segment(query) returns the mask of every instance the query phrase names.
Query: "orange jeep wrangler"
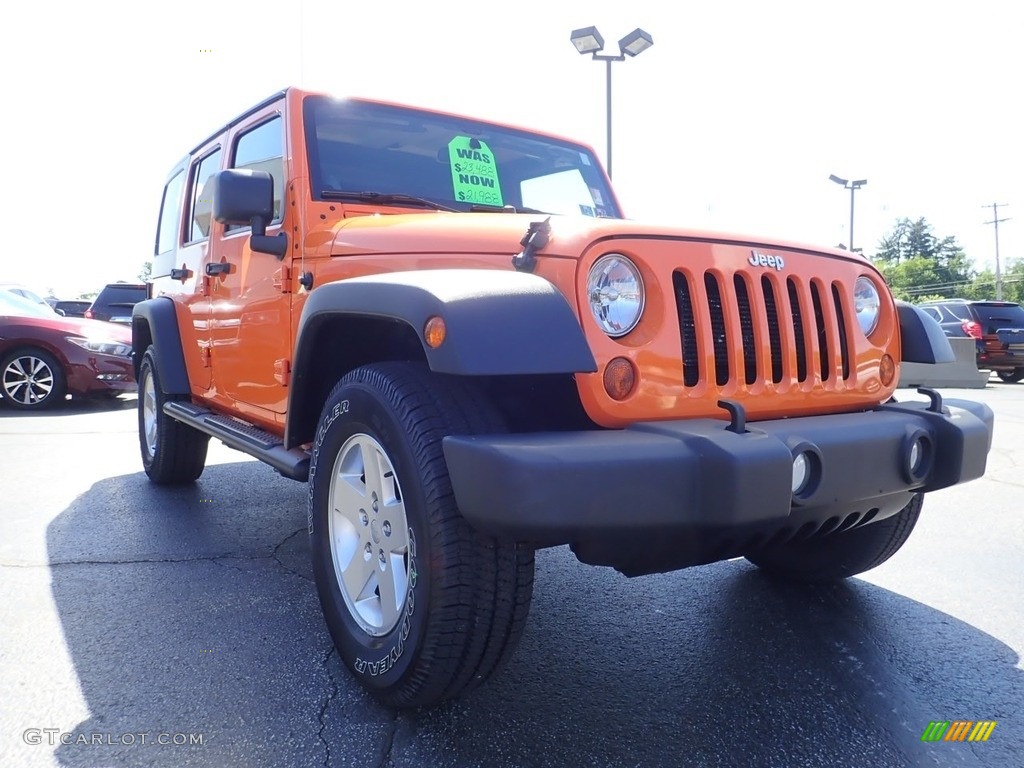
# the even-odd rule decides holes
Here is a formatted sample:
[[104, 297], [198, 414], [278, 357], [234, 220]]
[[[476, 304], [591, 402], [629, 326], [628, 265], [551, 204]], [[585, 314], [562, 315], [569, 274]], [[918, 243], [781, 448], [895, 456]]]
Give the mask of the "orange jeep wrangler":
[[994, 421], [987, 406], [925, 391], [929, 402], [894, 400], [901, 361], [935, 363], [953, 358], [938, 324], [913, 307], [895, 302], [877, 270], [857, 253], [645, 224], [624, 219], [607, 176], [590, 147], [546, 134], [444, 113], [367, 100], [333, 98], [292, 88], [271, 96], [196, 145], [173, 169], [164, 189], [156, 239], [152, 298], [133, 308], [133, 347], [139, 390], [139, 437], [144, 470], [156, 484], [190, 483], [202, 474], [211, 435], [308, 485], [308, 523], [316, 584], [328, 628], [344, 662], [364, 686], [392, 707], [426, 706], [465, 692], [488, 678], [514, 650], [528, 614], [537, 548], [568, 544], [579, 560], [637, 576], [742, 556], [773, 574], [801, 580], [838, 579], [878, 566], [900, 548], [918, 520], [923, 494], [983, 475]]

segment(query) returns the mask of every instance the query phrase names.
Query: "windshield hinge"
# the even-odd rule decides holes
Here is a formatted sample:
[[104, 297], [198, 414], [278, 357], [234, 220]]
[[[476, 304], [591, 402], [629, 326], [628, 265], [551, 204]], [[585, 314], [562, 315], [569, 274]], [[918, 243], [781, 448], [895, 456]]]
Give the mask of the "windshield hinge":
[[273, 279], [273, 286], [278, 289], [282, 293], [292, 293], [292, 271], [290, 266], [286, 265], [282, 265], [274, 274]]
[[289, 383], [291, 369], [290, 367], [290, 359], [277, 359], [274, 364], [274, 378], [282, 387], [287, 387]]
[[512, 257], [512, 264], [516, 270], [532, 272], [536, 262], [536, 253], [548, 243], [551, 230], [550, 223], [550, 217], [540, 222], [531, 222], [526, 234], [520, 242], [524, 250]]

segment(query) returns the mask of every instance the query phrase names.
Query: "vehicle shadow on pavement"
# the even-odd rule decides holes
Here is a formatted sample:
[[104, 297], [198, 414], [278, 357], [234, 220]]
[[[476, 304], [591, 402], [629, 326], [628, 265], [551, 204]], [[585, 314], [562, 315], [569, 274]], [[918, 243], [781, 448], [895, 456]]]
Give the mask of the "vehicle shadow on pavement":
[[[72, 728], [73, 743], [55, 746], [62, 766], [406, 766], [955, 765], [1010, 764], [1024, 749], [1020, 726], [1009, 720], [1024, 699], [1018, 655], [1004, 643], [943, 612], [861, 580], [823, 587], [799, 587], [771, 581], [742, 561], [631, 580], [577, 562], [565, 547], [540, 552], [534, 603], [520, 649], [503, 672], [468, 697], [429, 711], [391, 713], [364, 694], [333, 653], [310, 574], [304, 488], [252, 462], [209, 466], [197, 485], [175, 489], [155, 487], [139, 472], [97, 482], [50, 523], [47, 536], [53, 595], [90, 718]], [[930, 720], [1000, 720], [990, 742], [976, 745], [920, 743]]]
[[10, 418], [14, 417], [29, 418], [43, 416], [77, 415], [137, 409], [137, 398], [135, 393], [116, 396], [78, 397], [71, 397], [60, 403], [39, 411], [27, 411], [16, 408], [4, 399], [0, 397], [0, 418]]
[[[1018, 716], [1024, 685], [1017, 653], [997, 639], [928, 606], [858, 579], [830, 586], [795, 586], [769, 580], [743, 560], [633, 580], [578, 564], [565, 549], [540, 553], [535, 601], [520, 651], [501, 677], [468, 698], [435, 711], [400, 718], [389, 766], [721, 766], [1010, 765], [1024, 747]], [[987, 744], [923, 744], [920, 738], [931, 720], [1005, 719]]]
[[52, 593], [82, 693], [91, 716], [75, 726], [53, 752], [62, 766], [323, 766], [326, 755], [321, 714], [329, 698], [345, 705], [349, 715], [338, 734], [365, 753], [369, 765], [381, 762], [394, 718], [352, 685], [338, 692], [336, 656], [322, 619], [309, 564], [304, 487], [252, 462], [208, 466], [197, 485], [165, 489], [151, 484], [142, 472], [98, 481], [51, 522], [46, 534]]

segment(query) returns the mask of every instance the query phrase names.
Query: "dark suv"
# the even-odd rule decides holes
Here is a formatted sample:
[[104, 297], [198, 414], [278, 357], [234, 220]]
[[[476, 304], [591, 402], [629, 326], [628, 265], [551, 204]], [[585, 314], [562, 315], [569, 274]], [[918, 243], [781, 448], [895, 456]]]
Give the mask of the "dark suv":
[[939, 322], [947, 336], [975, 338], [977, 347], [977, 364], [979, 368], [993, 370], [1005, 382], [1018, 382], [1024, 379], [1024, 309], [1018, 303], [998, 301], [974, 301], [959, 299], [947, 299], [922, 303], [920, 307]]
[[105, 286], [96, 297], [89, 308], [85, 311], [84, 316], [88, 318], [130, 325], [132, 321], [132, 313], [134, 305], [148, 298], [147, 284], [113, 283]]

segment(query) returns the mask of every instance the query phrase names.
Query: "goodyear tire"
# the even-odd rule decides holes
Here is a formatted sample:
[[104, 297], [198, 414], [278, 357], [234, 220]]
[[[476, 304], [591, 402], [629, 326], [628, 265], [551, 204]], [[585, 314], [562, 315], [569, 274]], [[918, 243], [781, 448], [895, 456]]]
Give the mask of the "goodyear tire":
[[863, 527], [817, 539], [784, 544], [748, 554], [747, 559], [771, 575], [795, 581], [814, 582], [843, 579], [873, 569], [893, 556], [906, 542], [918, 520], [923, 500], [923, 494], [916, 494], [900, 512], [890, 517]]
[[201, 475], [205, 467], [209, 436], [164, 414], [163, 407], [168, 398], [162, 390], [154, 352], [149, 346], [140, 365], [138, 381], [138, 426], [140, 449], [145, 472], [154, 483], [167, 485], [191, 483]]
[[320, 417], [310, 468], [308, 518], [315, 578], [325, 619], [341, 659], [365, 688], [387, 705], [401, 708], [429, 706], [469, 691], [491, 676], [514, 651], [526, 620], [532, 593], [534, 562], [533, 549], [513, 542], [499, 541], [473, 531], [456, 508], [442, 450], [443, 436], [501, 431], [500, 421], [491, 407], [476, 391], [456, 377], [442, 377], [410, 363], [385, 363], [358, 368], [343, 378], [330, 394]]

